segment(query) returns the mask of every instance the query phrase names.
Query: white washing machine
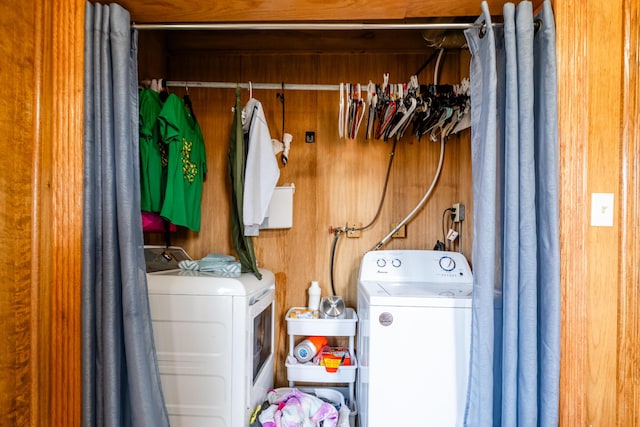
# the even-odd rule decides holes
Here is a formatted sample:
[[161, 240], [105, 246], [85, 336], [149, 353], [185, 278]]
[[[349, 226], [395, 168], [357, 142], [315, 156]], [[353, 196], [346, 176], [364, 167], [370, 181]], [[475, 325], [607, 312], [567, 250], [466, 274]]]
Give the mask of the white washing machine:
[[356, 394], [360, 427], [418, 426], [423, 427], [455, 427], [463, 425], [468, 375], [472, 297], [472, 273], [464, 256], [460, 253], [424, 250], [370, 251], [363, 256], [359, 273], [357, 310], [359, 318], [357, 340], [357, 353], [359, 361]]

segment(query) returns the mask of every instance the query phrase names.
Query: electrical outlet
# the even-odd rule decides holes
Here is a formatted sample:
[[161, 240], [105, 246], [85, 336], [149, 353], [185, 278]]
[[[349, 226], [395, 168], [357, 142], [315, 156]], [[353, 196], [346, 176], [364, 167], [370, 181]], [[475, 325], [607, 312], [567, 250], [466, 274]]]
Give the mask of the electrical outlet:
[[350, 230], [348, 229], [355, 228], [360, 228], [362, 227], [362, 223], [358, 223], [352, 222], [347, 224], [347, 229], [348, 227], [347, 233], [347, 237], [350, 238], [357, 238], [361, 237], [361, 230]]
[[313, 131], [306, 131], [305, 134], [305, 142], [308, 143], [315, 143], [315, 132]]
[[[406, 224], [405, 224], [395, 232], [391, 237], [394, 238], [406, 238]], [[398, 224], [391, 224], [391, 229], [394, 229], [397, 225]]]
[[463, 221], [465, 217], [465, 208], [464, 204], [460, 203], [455, 203], [452, 207], [452, 219], [454, 223], [457, 223]]

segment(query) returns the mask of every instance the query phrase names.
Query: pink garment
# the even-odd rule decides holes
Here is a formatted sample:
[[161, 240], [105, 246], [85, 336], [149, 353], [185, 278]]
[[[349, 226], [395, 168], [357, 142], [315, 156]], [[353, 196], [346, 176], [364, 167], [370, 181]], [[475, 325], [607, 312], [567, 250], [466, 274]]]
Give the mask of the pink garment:
[[[142, 218], [143, 232], [165, 232], [165, 227], [163, 218], [157, 213], [153, 212], [142, 211]], [[172, 232], [178, 231], [176, 225], [169, 223], [169, 231]]]

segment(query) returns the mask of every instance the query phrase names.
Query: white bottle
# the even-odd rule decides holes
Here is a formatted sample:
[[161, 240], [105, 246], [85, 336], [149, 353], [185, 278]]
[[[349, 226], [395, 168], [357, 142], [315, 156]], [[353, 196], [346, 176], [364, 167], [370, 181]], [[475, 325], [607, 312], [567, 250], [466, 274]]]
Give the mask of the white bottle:
[[312, 281], [310, 286], [308, 290], [308, 309], [313, 310], [317, 310], [319, 309], [321, 290], [317, 281]]

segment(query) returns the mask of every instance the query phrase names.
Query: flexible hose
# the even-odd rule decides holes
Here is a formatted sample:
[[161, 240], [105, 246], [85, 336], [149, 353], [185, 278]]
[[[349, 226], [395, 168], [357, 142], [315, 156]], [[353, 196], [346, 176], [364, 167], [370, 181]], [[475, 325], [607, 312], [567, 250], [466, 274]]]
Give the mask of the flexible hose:
[[437, 182], [441, 172], [444, 158], [445, 146], [445, 141], [444, 137], [441, 137], [441, 146], [439, 162], [434, 178], [429, 188], [423, 197], [413, 210], [382, 239], [370, 250], [377, 250], [388, 242], [394, 234], [413, 218], [418, 211], [422, 208], [431, 194]]
[[445, 49], [441, 49], [439, 50], [434, 70], [434, 77], [433, 82], [434, 80], [434, 85], [437, 85], [438, 83], [440, 68], [445, 52]]
[[394, 139], [387, 170], [383, 190], [378, 208], [373, 218], [367, 225], [360, 227], [347, 227], [345, 231], [361, 231], [370, 228], [375, 222], [378, 218], [381, 212], [384, 200], [386, 195], [390, 174], [396, 147], [397, 143], [397, 139]]
[[331, 251], [330, 264], [330, 282], [333, 295], [334, 296], [336, 296], [336, 292], [334, 282], [334, 266], [335, 254], [339, 238], [343, 231], [339, 230], [338, 229], [335, 233]]
[[330, 260], [330, 278], [331, 288], [334, 296], [336, 296], [334, 276], [335, 253], [340, 236], [343, 232], [352, 231], [359, 231], [364, 230], [372, 226], [380, 215], [387, 190], [391, 170], [397, 143], [397, 139], [394, 139], [389, 161], [382, 193], [379, 205], [376, 213], [370, 223], [362, 227], [352, 227], [334, 228], [334, 239], [332, 245]]

